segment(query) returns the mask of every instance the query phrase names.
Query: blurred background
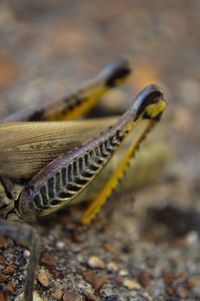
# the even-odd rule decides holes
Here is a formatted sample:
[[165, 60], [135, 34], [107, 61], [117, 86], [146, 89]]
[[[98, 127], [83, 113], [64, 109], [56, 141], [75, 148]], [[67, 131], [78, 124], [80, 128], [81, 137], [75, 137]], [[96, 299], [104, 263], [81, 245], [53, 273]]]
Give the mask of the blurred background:
[[[136, 202], [132, 211], [136, 216], [134, 221], [124, 213], [114, 218], [117, 227], [118, 217], [123, 225], [104, 235], [112, 235], [119, 231], [119, 236], [123, 241], [123, 231], [132, 236], [135, 253], [131, 251], [121, 264], [131, 279], [137, 279], [141, 287], [140, 298], [138, 294], [136, 299], [131, 299], [119, 285], [113, 282], [110, 295], [125, 296], [123, 300], [199, 300], [200, 296], [200, 245], [199, 241], [200, 225], [200, 204], [199, 200], [200, 190], [200, 123], [199, 119], [200, 109], [200, 20], [199, 16], [200, 0], [171, 0], [165, 1], [151, 0], [147, 1], [139, 0], [82, 1], [78, 0], [10, 1], [0, 0], [0, 117], [30, 105], [57, 99], [95, 74], [107, 64], [120, 57], [129, 59], [133, 67], [133, 74], [129, 82], [129, 86], [122, 90], [112, 92], [101, 103], [106, 106], [109, 102], [118, 105], [121, 111], [125, 110], [132, 101], [134, 95], [150, 83], [157, 83], [163, 87], [168, 105], [160, 130], [154, 140], [162, 140], [169, 149], [170, 155], [164, 171], [156, 182], [135, 192]], [[161, 260], [149, 266], [145, 258], [156, 255]], [[92, 232], [88, 234], [91, 239], [91, 250], [98, 227], [94, 226]], [[104, 300], [102, 296], [109, 296], [104, 290], [104, 295], [99, 290], [99, 296]], [[142, 271], [146, 274], [138, 278]], [[101, 241], [106, 241], [103, 235]], [[106, 255], [102, 252], [102, 258]], [[145, 256], [139, 255], [145, 252]], [[148, 297], [142, 297], [142, 293]]]

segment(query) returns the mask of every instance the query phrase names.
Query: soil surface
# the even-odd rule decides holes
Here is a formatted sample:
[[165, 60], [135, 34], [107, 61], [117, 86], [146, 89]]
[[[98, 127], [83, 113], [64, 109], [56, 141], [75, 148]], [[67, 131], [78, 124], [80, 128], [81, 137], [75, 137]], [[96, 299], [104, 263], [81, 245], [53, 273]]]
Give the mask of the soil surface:
[[[138, 92], [150, 83], [160, 84], [164, 89], [168, 106], [163, 122], [165, 126], [164, 134], [157, 135], [158, 142], [161, 138], [170, 148], [173, 153], [173, 158], [167, 165], [156, 181], [122, 195], [114, 194], [111, 201], [103, 210], [90, 227], [80, 226], [80, 217], [84, 209], [85, 205], [68, 208], [40, 221], [34, 225], [41, 237], [42, 249], [35, 285], [35, 300], [74, 300], [123, 301], [200, 300], [200, 169], [200, 124], [199, 120], [200, 108], [200, 20], [199, 16], [200, 0], [187, 1], [129, 0], [92, 1], [86, 0], [2, 1], [0, 5], [0, 117], [42, 101], [51, 101], [62, 96], [68, 91], [94, 75], [104, 66], [115, 58], [122, 57], [128, 58], [133, 66], [134, 72], [131, 77], [129, 87], [112, 93], [101, 102], [105, 105], [110, 100], [124, 111]], [[0, 301], [13, 300], [23, 292], [27, 261], [31, 253], [10, 239], [0, 236]]]

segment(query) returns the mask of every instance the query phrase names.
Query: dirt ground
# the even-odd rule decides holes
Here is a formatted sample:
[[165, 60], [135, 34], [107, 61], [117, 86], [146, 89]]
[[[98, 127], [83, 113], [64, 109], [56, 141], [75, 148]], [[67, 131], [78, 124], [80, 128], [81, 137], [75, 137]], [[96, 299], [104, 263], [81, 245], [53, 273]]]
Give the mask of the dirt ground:
[[[42, 241], [42, 251], [36, 279], [35, 300], [74, 300], [123, 301], [200, 300], [200, 198], [200, 124], [199, 120], [200, 108], [200, 20], [199, 16], [200, 1], [196, 0], [189, 1], [127, 0], [94, 1], [84, 0], [5, 1], [0, 0], [0, 117], [45, 100], [50, 101], [58, 98], [96, 73], [104, 66], [118, 57], [130, 59], [134, 71], [127, 89], [110, 94], [110, 99], [119, 104], [123, 103], [122, 110], [130, 104], [133, 98], [142, 88], [151, 83], [157, 83], [163, 87], [168, 105], [163, 121], [165, 129], [156, 139], [161, 140], [168, 146], [173, 154], [172, 158], [154, 183], [144, 185], [120, 198], [114, 195], [112, 205], [108, 205], [89, 228], [81, 226], [79, 220], [85, 206], [79, 206], [65, 210], [41, 221], [36, 225]], [[9, 239], [0, 236], [0, 301], [13, 300], [23, 292], [23, 288], [29, 252]]]

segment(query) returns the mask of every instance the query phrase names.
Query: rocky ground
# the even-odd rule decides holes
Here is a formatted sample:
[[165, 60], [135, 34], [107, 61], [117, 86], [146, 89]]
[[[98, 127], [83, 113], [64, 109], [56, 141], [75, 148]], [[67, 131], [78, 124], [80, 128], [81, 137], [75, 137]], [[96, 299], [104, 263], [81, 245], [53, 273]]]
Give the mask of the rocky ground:
[[[80, 216], [84, 209], [83, 205], [68, 209], [40, 221], [35, 225], [41, 237], [42, 249], [35, 287], [35, 300], [92, 300], [108, 301], [181, 300], [200, 300], [200, 205], [199, 201], [200, 189], [200, 157], [199, 153], [200, 139], [200, 125], [199, 121], [200, 105], [200, 61], [199, 57], [200, 45], [199, 27], [200, 23], [199, 14], [200, 4], [199, 0], [187, 1], [179, 0], [166, 2], [154, 0], [146, 1], [127, 0], [95, 1], [47, 0], [38, 2], [22, 0], [18, 2], [1, 0], [0, 8], [0, 117], [4, 116], [19, 109], [41, 102], [56, 99], [96, 73], [105, 65], [117, 57], [126, 57], [132, 62], [134, 72], [128, 89], [110, 94], [110, 101], [120, 104], [123, 98], [123, 110], [132, 101], [132, 96], [149, 83], [158, 83], [164, 88], [168, 105], [164, 120], [165, 132], [156, 139], [166, 142], [174, 156], [156, 181], [119, 197], [119, 193], [112, 196], [112, 200], [91, 226], [87, 228], [80, 225]], [[0, 301], [13, 300], [23, 292], [26, 266], [30, 253], [10, 239], [0, 236]]]

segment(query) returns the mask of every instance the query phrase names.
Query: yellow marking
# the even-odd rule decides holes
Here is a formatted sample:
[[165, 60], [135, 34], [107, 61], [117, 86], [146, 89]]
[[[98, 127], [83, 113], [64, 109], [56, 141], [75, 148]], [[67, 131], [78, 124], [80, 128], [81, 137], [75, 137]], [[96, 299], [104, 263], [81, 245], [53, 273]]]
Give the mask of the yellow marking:
[[68, 112], [67, 113], [65, 116], [63, 116], [65, 120], [73, 120], [87, 113], [96, 103], [103, 94], [109, 90], [109, 88], [103, 85], [99, 87], [96, 88], [96, 89], [89, 91], [85, 96], [84, 94], [80, 96], [85, 100], [79, 105], [75, 106], [73, 110]]
[[[88, 87], [83, 88], [83, 90], [78, 93], [74, 94], [73, 98], [75, 103], [79, 99], [83, 99], [83, 101], [79, 104], [74, 104], [74, 107], [70, 110], [65, 113], [61, 112], [66, 108], [67, 110], [67, 104], [64, 103], [64, 102], [58, 105], [57, 108], [53, 108], [51, 113], [51, 110], [47, 111], [47, 113], [46, 120], [49, 121], [74, 120], [80, 117], [85, 114], [92, 109], [95, 105], [106, 92], [112, 89], [112, 87], [107, 86], [103, 83], [107, 81], [105, 79], [92, 85], [88, 84]], [[122, 84], [127, 81], [127, 80], [128, 75], [126, 78], [120, 79], [115, 81], [115, 86], [118, 86]]]
[[131, 144], [128, 149], [123, 158], [109, 180], [100, 194], [92, 203], [85, 212], [82, 217], [82, 222], [85, 224], [89, 224], [105, 203], [115, 187], [117, 186], [119, 180], [122, 176], [124, 172], [131, 157], [133, 157], [140, 143], [144, 138], [146, 134], [150, 129], [155, 122], [156, 121], [148, 120], [144, 127], [141, 130]]
[[166, 102], [163, 100], [159, 100], [158, 103], [149, 105], [148, 107], [147, 105], [146, 111], [151, 118], [155, 118], [157, 116], [162, 112], [165, 110], [166, 106]]

